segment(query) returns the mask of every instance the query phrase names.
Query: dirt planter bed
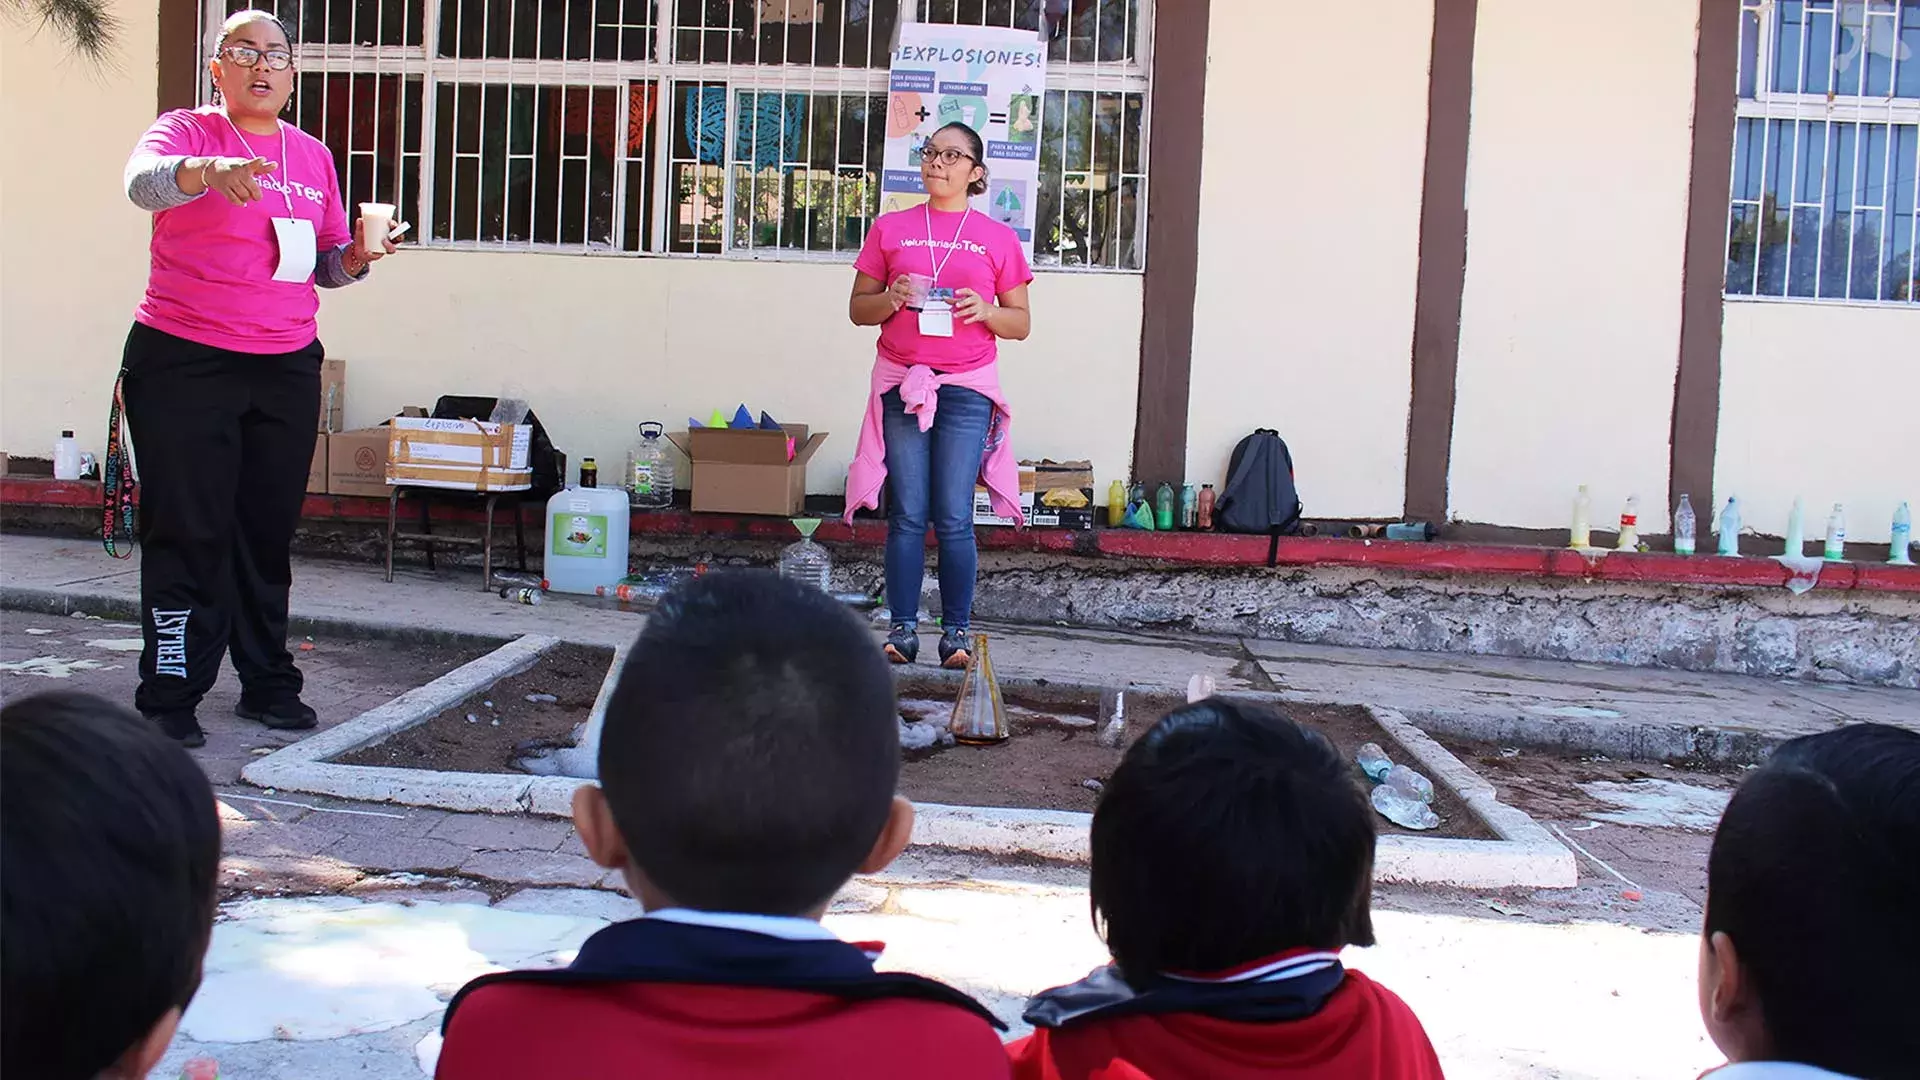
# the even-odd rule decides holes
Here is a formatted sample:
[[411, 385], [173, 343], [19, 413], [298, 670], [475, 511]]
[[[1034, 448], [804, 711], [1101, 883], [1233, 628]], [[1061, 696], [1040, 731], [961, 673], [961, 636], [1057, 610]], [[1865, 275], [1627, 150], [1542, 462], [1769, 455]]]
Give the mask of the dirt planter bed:
[[[461, 811], [566, 816], [581, 779], [512, 772], [511, 753], [587, 718], [580, 665], [598, 658], [550, 637], [519, 639], [361, 716], [252, 763], [242, 778], [261, 787]], [[1095, 787], [1082, 781], [1104, 781], [1120, 753], [1097, 745], [1092, 714], [1102, 688], [1012, 679], [1004, 681], [1016, 737], [996, 747], [962, 747], [906, 755], [900, 789], [917, 803], [914, 843], [1001, 855], [1084, 861]], [[1378, 741], [1395, 761], [1411, 765], [1434, 779], [1443, 826], [1437, 833], [1409, 833], [1382, 821], [1375, 873], [1379, 880], [1477, 888], [1572, 887], [1578, 879], [1573, 854], [1524, 813], [1499, 802], [1491, 785], [1394, 710], [1361, 705], [1288, 706], [1270, 695], [1242, 694], [1237, 698], [1268, 701], [1324, 732], [1349, 760], [1360, 741]], [[900, 687], [904, 713], [935, 719], [958, 681], [933, 673], [909, 673]], [[1135, 686], [1126, 690], [1133, 735], [1182, 700], [1173, 689]], [[609, 655], [594, 709], [601, 707], [624, 650]], [[534, 684], [561, 686], [555, 702], [524, 702]], [[484, 750], [454, 749], [463, 729], [474, 732]], [[458, 769], [404, 767], [445, 762]]]

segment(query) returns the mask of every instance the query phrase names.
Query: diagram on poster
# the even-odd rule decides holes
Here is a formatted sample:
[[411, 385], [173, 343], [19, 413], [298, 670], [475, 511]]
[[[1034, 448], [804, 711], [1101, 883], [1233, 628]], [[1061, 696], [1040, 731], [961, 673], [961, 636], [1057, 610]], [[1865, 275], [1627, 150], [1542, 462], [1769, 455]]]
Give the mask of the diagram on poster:
[[966, 123], [980, 134], [986, 149], [989, 190], [973, 199], [974, 210], [1013, 227], [1032, 259], [1046, 54], [1044, 44], [1033, 31], [1002, 28], [912, 23], [900, 26], [900, 43], [891, 64], [881, 203], [881, 213], [917, 206], [927, 198], [919, 174], [921, 148], [934, 132], [952, 122]]

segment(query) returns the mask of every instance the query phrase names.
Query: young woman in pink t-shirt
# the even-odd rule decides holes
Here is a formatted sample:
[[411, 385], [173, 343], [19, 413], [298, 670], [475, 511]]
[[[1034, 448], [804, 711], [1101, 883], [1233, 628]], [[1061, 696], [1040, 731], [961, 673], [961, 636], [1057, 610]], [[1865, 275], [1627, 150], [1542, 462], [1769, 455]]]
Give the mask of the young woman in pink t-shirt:
[[[912, 663], [918, 653], [917, 624], [929, 523], [937, 536], [943, 633], [938, 649], [942, 665], [962, 669], [969, 661], [968, 633], [977, 567], [973, 514], [975, 488], [990, 449], [1005, 435], [1009, 413], [996, 378], [998, 339], [1023, 340], [1030, 333], [1028, 286], [1033, 277], [1019, 239], [1011, 228], [971, 208], [970, 197], [987, 191], [985, 148], [974, 129], [957, 122], [937, 130], [922, 148], [921, 177], [929, 198], [925, 204], [878, 217], [856, 262], [849, 314], [856, 325], [881, 327], [873, 388], [880, 393], [878, 416], [884, 440], [884, 470], [889, 493], [889, 534], [885, 554], [886, 589], [892, 624], [885, 650], [895, 663]], [[849, 501], [871, 494], [855, 491], [850, 472]]]
[[214, 106], [164, 113], [141, 139], [126, 169], [127, 191], [133, 203], [154, 213], [149, 283], [124, 349], [121, 389], [140, 473], [141, 604], [144, 639], [137, 709], [189, 747], [205, 743], [195, 712], [229, 651], [243, 686], [238, 715], [278, 729], [311, 728], [316, 714], [301, 701], [302, 677], [286, 646], [292, 536], [297, 525], [315, 445], [323, 353], [315, 328], [318, 287], [341, 287], [365, 277], [372, 262], [395, 250], [390, 238], [378, 237], [373, 253], [348, 226], [332, 155], [322, 143], [279, 118], [295, 86], [287, 29], [269, 12], [249, 9], [225, 20], [208, 65], [218, 94]]

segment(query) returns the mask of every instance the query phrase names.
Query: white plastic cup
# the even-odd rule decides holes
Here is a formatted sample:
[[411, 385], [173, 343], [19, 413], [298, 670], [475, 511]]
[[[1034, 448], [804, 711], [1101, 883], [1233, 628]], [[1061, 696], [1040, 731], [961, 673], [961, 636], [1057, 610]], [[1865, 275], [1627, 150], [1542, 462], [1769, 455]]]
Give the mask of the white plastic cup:
[[368, 202], [359, 204], [360, 216], [363, 223], [362, 245], [365, 254], [382, 254], [385, 250], [384, 243], [392, 229], [396, 211], [395, 204]]

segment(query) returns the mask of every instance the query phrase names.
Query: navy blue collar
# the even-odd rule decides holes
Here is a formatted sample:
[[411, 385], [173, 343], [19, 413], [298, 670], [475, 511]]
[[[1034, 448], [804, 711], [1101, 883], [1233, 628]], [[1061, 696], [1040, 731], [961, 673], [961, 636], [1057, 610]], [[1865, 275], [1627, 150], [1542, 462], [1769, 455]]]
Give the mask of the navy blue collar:
[[1129, 1016], [1192, 1012], [1234, 1022], [1265, 1023], [1303, 1019], [1317, 1013], [1345, 980], [1344, 968], [1337, 960], [1298, 964], [1295, 971], [1282, 970], [1258, 977], [1207, 978], [1158, 975], [1138, 989], [1128, 983], [1116, 965], [1098, 968], [1081, 981], [1041, 992], [1030, 999], [1022, 1019], [1038, 1028], [1059, 1028], [1075, 1023]]
[[473, 979], [448, 1005], [442, 1031], [463, 999], [478, 988], [504, 982], [579, 985], [615, 983], [675, 983], [808, 991], [854, 1001], [905, 997], [946, 1004], [972, 1012], [1002, 1031], [1006, 1026], [971, 997], [940, 982], [910, 974], [875, 971], [870, 956], [858, 946], [836, 939], [797, 940], [743, 930], [697, 925], [657, 918], [642, 918], [609, 925], [587, 939], [571, 966], [562, 969], [504, 972]]

